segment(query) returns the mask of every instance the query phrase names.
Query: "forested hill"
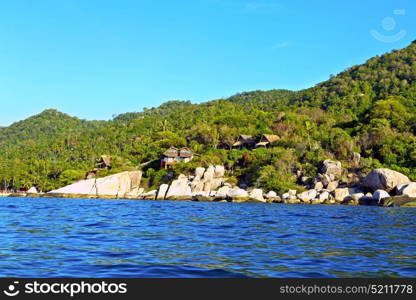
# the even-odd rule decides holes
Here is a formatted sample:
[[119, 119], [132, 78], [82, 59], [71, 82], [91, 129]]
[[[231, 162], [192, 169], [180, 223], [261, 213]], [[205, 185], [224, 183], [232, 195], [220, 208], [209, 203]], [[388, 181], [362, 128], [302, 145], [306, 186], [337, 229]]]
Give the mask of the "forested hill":
[[323, 82], [312, 88], [299, 92], [290, 103], [298, 105], [307, 105], [311, 107], [318, 107], [333, 113], [338, 113], [353, 119], [361, 117], [371, 109], [375, 101], [386, 99], [391, 96], [402, 96], [411, 101], [402, 103], [414, 111], [416, 95], [416, 40], [408, 47], [401, 50], [397, 50], [383, 56], [371, 58], [364, 64], [352, 67], [327, 81]]
[[[52, 109], [7, 127], [0, 128], [0, 189], [37, 187], [45, 192], [84, 177], [86, 172], [95, 166], [97, 158], [104, 153], [114, 157], [112, 172], [139, 167], [142, 163], [151, 162], [144, 167], [144, 183], [151, 187], [171, 178], [166, 170], [159, 170], [157, 161], [164, 150], [170, 146], [187, 146], [201, 155], [189, 164], [175, 166], [174, 173], [184, 172], [198, 165], [225, 164], [229, 172], [230, 180], [277, 191], [296, 186], [297, 180], [295, 173], [299, 171], [308, 176], [315, 174], [319, 164], [323, 159], [330, 158], [341, 160], [348, 166], [353, 152], [359, 152], [363, 156], [362, 172], [374, 167], [385, 166], [402, 172], [416, 180], [416, 42], [409, 47], [370, 59], [365, 64], [353, 67], [312, 88], [296, 92], [284, 90], [246, 92], [228, 98], [197, 104], [186, 101], [169, 101], [156, 108], [145, 109], [141, 112], [121, 114], [110, 121], [83, 121]], [[264, 133], [275, 134], [281, 137], [270, 149], [244, 150], [228, 150], [239, 134], [259, 136]]]
[[0, 144], [9, 143], [17, 143], [20, 141], [37, 140], [50, 137], [56, 137], [73, 132], [75, 133], [84, 130], [92, 125], [92, 122], [87, 122], [60, 112], [56, 110], [50, 109], [29, 118], [23, 121], [17, 122], [8, 127], [0, 128]]

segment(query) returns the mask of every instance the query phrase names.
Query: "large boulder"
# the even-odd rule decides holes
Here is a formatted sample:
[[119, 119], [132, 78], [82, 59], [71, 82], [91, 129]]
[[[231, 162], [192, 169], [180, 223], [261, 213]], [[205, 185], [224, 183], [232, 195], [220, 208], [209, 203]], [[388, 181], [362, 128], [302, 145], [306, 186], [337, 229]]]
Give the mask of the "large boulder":
[[314, 189], [317, 191], [321, 191], [324, 187], [323, 183], [321, 182], [316, 182], [314, 186]]
[[331, 183], [331, 179], [329, 175], [328, 174], [324, 174], [320, 176], [319, 177], [320, 180], [324, 186], [325, 187], [326, 187]]
[[203, 191], [209, 191], [218, 189], [223, 183], [223, 178], [215, 178], [209, 181], [205, 181]]
[[209, 181], [213, 180], [215, 173], [215, 167], [211, 165], [212, 166], [209, 166], [205, 172], [203, 177], [204, 181]]
[[315, 199], [317, 195], [317, 191], [313, 189], [306, 191], [297, 195], [298, 199], [300, 199], [302, 202], [307, 203], [311, 202], [311, 200]]
[[220, 178], [224, 177], [225, 171], [225, 170], [224, 166], [217, 165], [216, 167], [215, 165], [214, 177], [216, 178]]
[[284, 203], [287, 204], [299, 204], [301, 203], [301, 199], [300, 201], [296, 196], [289, 196], [289, 198], [284, 199]]
[[97, 179], [86, 179], [88, 180], [83, 180], [64, 187], [48, 192], [48, 194], [70, 194], [91, 195], [97, 195], [96, 183]]
[[269, 191], [265, 196], [266, 199], [274, 199], [278, 197], [277, 193], [273, 191]]
[[191, 186], [192, 193], [196, 193], [201, 192], [204, 190], [204, 185], [205, 185], [203, 181], [199, 180], [197, 180], [196, 178], [192, 181]]
[[203, 177], [205, 170], [205, 168], [201, 167], [197, 167], [195, 170], [195, 178], [197, 179], [201, 179]]
[[395, 207], [409, 207], [416, 208], [416, 198], [410, 197], [406, 195], [399, 195], [401, 196], [397, 196], [388, 198], [384, 198], [382, 202], [383, 204], [383, 206], [388, 207], [394, 206]]
[[330, 196], [329, 192], [325, 191], [321, 193], [318, 197], [318, 198], [320, 201], [322, 203], [330, 198]]
[[132, 184], [130, 175], [129, 171], [124, 173], [118, 174], [110, 176], [103, 178], [97, 179], [96, 184], [97, 195], [110, 195], [123, 196], [131, 191]]
[[249, 200], [255, 202], [266, 202], [266, 201], [263, 196], [263, 190], [261, 189], [254, 189], [250, 192], [249, 196]]
[[202, 191], [204, 192], [200, 192], [196, 194], [193, 198], [198, 201], [204, 202], [209, 201], [213, 201], [214, 197], [213, 196], [212, 197], [210, 192], [206, 192]]
[[178, 179], [173, 181], [170, 186], [167, 193], [165, 198], [168, 200], [191, 200], [192, 198], [192, 192], [191, 188], [190, 183], [187, 177], [181, 174], [178, 178]]
[[36, 188], [37, 187], [32, 187], [26, 192], [29, 194], [37, 194], [38, 192]]
[[145, 200], [155, 200], [157, 192], [157, 190], [152, 190], [148, 192], [141, 195], [141, 198]]
[[368, 174], [364, 180], [364, 186], [365, 186], [373, 191], [380, 189], [390, 192], [397, 186], [405, 183], [409, 183], [410, 181], [408, 177], [398, 172], [385, 168], [375, 169], [375, 170]]
[[169, 188], [169, 185], [167, 184], [162, 184], [162, 186], [161, 184], [157, 193], [156, 200], [165, 200], [166, 194]]
[[[335, 189], [334, 193], [335, 201], [338, 202], [342, 202], [345, 200], [352, 199], [358, 197], [362, 194], [362, 191], [359, 189], [355, 188], [351, 187], [353, 188], [339, 188]], [[352, 195], [357, 195], [353, 197]]]
[[329, 182], [326, 188], [327, 190], [331, 192], [336, 190], [338, 188], [339, 184], [339, 182], [337, 181], [333, 181]]
[[281, 197], [278, 196], [276, 192], [272, 191], [269, 191], [265, 196], [267, 203], [281, 203], [282, 201]]
[[137, 199], [144, 191], [144, 189], [142, 188], [137, 188], [139, 187], [135, 188], [125, 195], [125, 197], [130, 198]]
[[333, 161], [328, 159], [323, 162], [323, 167], [322, 165], [321, 172], [322, 174], [331, 175], [337, 177], [341, 176], [342, 172], [342, 167], [341, 162], [337, 161]]
[[354, 193], [350, 195], [351, 199], [355, 201], [359, 201], [360, 200], [364, 197], [367, 197], [363, 194], [365, 193]]
[[129, 175], [131, 183], [130, 190], [132, 190], [136, 189], [140, 187], [140, 184], [142, 176], [142, 172], [140, 171], [133, 171], [129, 172]]
[[234, 202], [245, 202], [249, 200], [249, 195], [247, 191], [243, 189], [239, 188], [234, 188], [236, 189], [230, 189], [228, 192], [228, 197]]
[[334, 192], [335, 201], [340, 202], [344, 201], [346, 197], [350, 195], [348, 188], [336, 188]]
[[296, 196], [297, 192], [297, 190], [290, 190], [287, 192], [289, 195], [290, 196]]
[[373, 195], [372, 197], [373, 199], [378, 201], [379, 202], [382, 200], [380, 199], [389, 198], [390, 196], [386, 191], [382, 190], [376, 190]]
[[416, 198], [416, 182], [411, 182], [409, 183], [408, 183], [397, 186], [397, 194], [400, 195], [407, 195], [407, 196]]
[[227, 198], [228, 192], [230, 191], [230, 187], [228, 186], [224, 186], [220, 188], [219, 188], [217, 192], [216, 191], [215, 200], [226, 200]]
[[94, 179], [96, 178], [91, 179], [83, 180], [59, 189], [49, 192], [49, 194], [75, 194], [79, 195], [100, 196], [107, 196], [122, 197], [139, 187], [141, 178], [142, 175], [140, 171], [134, 171], [130, 172], [124, 172], [116, 174], [102, 178]]

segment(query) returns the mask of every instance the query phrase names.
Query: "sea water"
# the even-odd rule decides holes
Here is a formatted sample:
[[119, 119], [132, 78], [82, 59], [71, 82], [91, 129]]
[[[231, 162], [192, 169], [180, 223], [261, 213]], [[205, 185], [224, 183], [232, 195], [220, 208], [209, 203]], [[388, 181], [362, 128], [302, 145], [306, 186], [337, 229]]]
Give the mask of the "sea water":
[[416, 277], [416, 208], [391, 208], [356, 206], [302, 205], [155, 201], [19, 198], [0, 198], [0, 276], [5, 277]]

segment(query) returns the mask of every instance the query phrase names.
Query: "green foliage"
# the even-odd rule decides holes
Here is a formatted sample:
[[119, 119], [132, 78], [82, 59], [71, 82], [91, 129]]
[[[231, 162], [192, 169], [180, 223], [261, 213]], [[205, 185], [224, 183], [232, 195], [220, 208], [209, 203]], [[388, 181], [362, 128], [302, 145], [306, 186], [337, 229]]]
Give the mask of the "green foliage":
[[81, 170], [75, 170], [69, 169], [62, 172], [59, 177], [60, 184], [64, 186], [72, 183], [75, 181], [81, 180], [85, 178], [85, 172]]

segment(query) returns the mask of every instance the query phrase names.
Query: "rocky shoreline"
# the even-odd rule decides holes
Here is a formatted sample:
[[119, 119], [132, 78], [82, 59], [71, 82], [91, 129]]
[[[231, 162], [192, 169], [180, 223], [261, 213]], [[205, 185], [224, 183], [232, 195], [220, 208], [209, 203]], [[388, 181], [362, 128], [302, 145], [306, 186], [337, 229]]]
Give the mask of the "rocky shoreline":
[[351, 175], [348, 183], [341, 178], [345, 171], [339, 161], [325, 160], [318, 175], [310, 179], [300, 178], [305, 182], [304, 191], [290, 190], [280, 195], [273, 191], [264, 191], [258, 188], [244, 188], [228, 183], [225, 174], [224, 166], [211, 166], [207, 168], [197, 167], [193, 175], [188, 176], [181, 174], [169, 184], [161, 184], [157, 190], [145, 191], [140, 185], [142, 175], [141, 171], [124, 172], [102, 178], [82, 180], [71, 185], [46, 193], [38, 193], [33, 187], [28, 193], [6, 194], [0, 196], [6, 197], [74, 198], [99, 199], [157, 200], [192, 201], [251, 203], [313, 204], [346, 205], [358, 205], [416, 207], [416, 183], [410, 182], [409, 178], [398, 172], [383, 168], [374, 170], [361, 180]]

